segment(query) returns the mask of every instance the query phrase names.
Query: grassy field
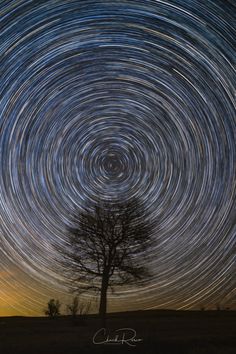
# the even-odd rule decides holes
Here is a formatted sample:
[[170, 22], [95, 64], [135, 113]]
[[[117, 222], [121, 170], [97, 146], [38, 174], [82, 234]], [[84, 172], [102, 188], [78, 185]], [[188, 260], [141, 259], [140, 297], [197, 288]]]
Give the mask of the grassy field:
[[[0, 318], [0, 354], [67, 354], [108, 353], [179, 354], [236, 354], [236, 311], [140, 311], [115, 314], [108, 315], [106, 334], [102, 333], [95, 335], [94, 342], [107, 342], [102, 344], [94, 344], [93, 339], [95, 334], [101, 327], [99, 319], [94, 314], [74, 322], [68, 317], [62, 317], [52, 320], [45, 318], [32, 318], [18, 317]], [[137, 342], [131, 341], [127, 342], [136, 346], [130, 346], [125, 340], [133, 336], [136, 331], [135, 338], [143, 340]], [[105, 340], [114, 340], [118, 332], [117, 343], [109, 343]], [[115, 331], [122, 328], [130, 328], [130, 330]]]

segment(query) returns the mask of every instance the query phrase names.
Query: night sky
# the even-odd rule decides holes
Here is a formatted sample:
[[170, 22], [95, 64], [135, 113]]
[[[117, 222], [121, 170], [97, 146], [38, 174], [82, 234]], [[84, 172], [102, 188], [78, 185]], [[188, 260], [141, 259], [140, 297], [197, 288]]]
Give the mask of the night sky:
[[235, 90], [236, 0], [125, 0], [121, 1], [65, 0], [30, 1], [26, 0], [1, 0], [0, 5], [0, 291], [0, 315], [18, 314], [31, 315], [42, 314], [42, 310], [50, 297], [65, 299], [67, 292], [55, 246], [65, 244], [67, 227], [71, 224], [71, 216], [75, 210], [83, 210], [85, 205], [92, 205], [98, 198], [115, 200], [136, 197], [140, 200], [153, 227], [153, 243], [148, 252], [152, 277], [150, 284], [143, 283], [136, 287], [125, 287], [109, 297], [109, 309], [113, 311], [162, 308], [185, 309], [215, 308], [216, 304], [236, 308], [236, 229], [235, 216], [236, 184], [235, 180], [236, 164], [236, 111]]

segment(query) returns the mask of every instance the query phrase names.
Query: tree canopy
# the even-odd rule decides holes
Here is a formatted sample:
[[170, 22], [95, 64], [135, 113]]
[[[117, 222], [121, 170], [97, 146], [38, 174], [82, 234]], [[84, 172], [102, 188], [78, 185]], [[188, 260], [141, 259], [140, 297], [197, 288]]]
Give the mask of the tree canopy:
[[68, 248], [62, 250], [63, 265], [71, 286], [75, 290], [94, 290], [100, 292], [100, 307], [99, 311], [101, 315], [106, 313], [107, 293], [108, 288], [119, 286], [126, 284], [135, 284], [140, 279], [146, 278], [150, 275], [147, 267], [142, 264], [151, 239], [151, 225], [145, 218], [144, 211], [136, 199], [128, 202], [102, 202], [73, 216], [73, 227], [68, 228]]

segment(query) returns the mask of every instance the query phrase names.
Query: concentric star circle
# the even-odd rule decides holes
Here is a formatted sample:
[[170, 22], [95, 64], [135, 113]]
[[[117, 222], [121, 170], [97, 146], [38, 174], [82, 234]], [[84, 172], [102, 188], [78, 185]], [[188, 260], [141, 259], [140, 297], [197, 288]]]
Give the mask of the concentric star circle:
[[[144, 280], [136, 287], [124, 287], [118, 290], [116, 297], [110, 294], [110, 309], [149, 308], [163, 307], [174, 308], [193, 308], [202, 305], [211, 306], [220, 302], [234, 306], [235, 286], [235, 163], [236, 159], [235, 90], [235, 6], [232, 1], [214, 0], [203, 2], [176, 0], [128, 1], [19, 1], [1, 2], [0, 63], [1, 67], [0, 106], [0, 163], [1, 169], [0, 198], [2, 265], [7, 273], [11, 267], [18, 270], [10, 276], [16, 280], [7, 286], [8, 290], [17, 289], [19, 274], [25, 287], [29, 287], [33, 278], [37, 281], [39, 294], [47, 294], [49, 289], [64, 294], [63, 277], [55, 247], [66, 243], [66, 231], [74, 211], [96, 203], [99, 199], [116, 201], [138, 198], [153, 228], [153, 241], [147, 255], [153, 276], [149, 284]], [[34, 311], [39, 305], [28, 301]], [[139, 263], [146, 262], [143, 256]]]

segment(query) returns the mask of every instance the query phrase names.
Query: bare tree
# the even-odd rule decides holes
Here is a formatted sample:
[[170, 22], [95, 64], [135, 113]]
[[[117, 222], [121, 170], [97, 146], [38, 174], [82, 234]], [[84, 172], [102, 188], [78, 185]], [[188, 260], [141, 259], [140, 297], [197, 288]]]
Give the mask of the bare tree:
[[91, 302], [85, 302], [80, 300], [78, 296], [75, 296], [73, 299], [71, 304], [67, 305], [67, 309], [70, 315], [72, 315], [73, 318], [76, 318], [77, 315], [83, 315], [88, 314], [89, 311], [91, 306]]
[[74, 318], [77, 316], [79, 309], [79, 301], [77, 296], [75, 297], [74, 297], [71, 304], [67, 305], [67, 309], [70, 315], [72, 315], [73, 319]]
[[47, 305], [47, 309], [43, 312], [45, 312], [45, 315], [49, 316], [50, 318], [54, 318], [60, 315], [60, 311], [61, 303], [58, 301], [60, 300], [50, 299]]
[[150, 244], [151, 236], [151, 227], [150, 223], [146, 221], [144, 212], [136, 199], [129, 202], [122, 203], [104, 202], [97, 205], [75, 216], [73, 220], [73, 226], [68, 231], [67, 250], [61, 248], [62, 261], [67, 274], [67, 278], [71, 280], [71, 285], [74, 291], [89, 290], [94, 290], [100, 292], [100, 300], [99, 313], [105, 324], [105, 320], [107, 307], [107, 291], [110, 286], [114, 291], [114, 287], [126, 284], [136, 284], [137, 280], [149, 277], [150, 274], [145, 266], [141, 265], [144, 261], [147, 248]]

